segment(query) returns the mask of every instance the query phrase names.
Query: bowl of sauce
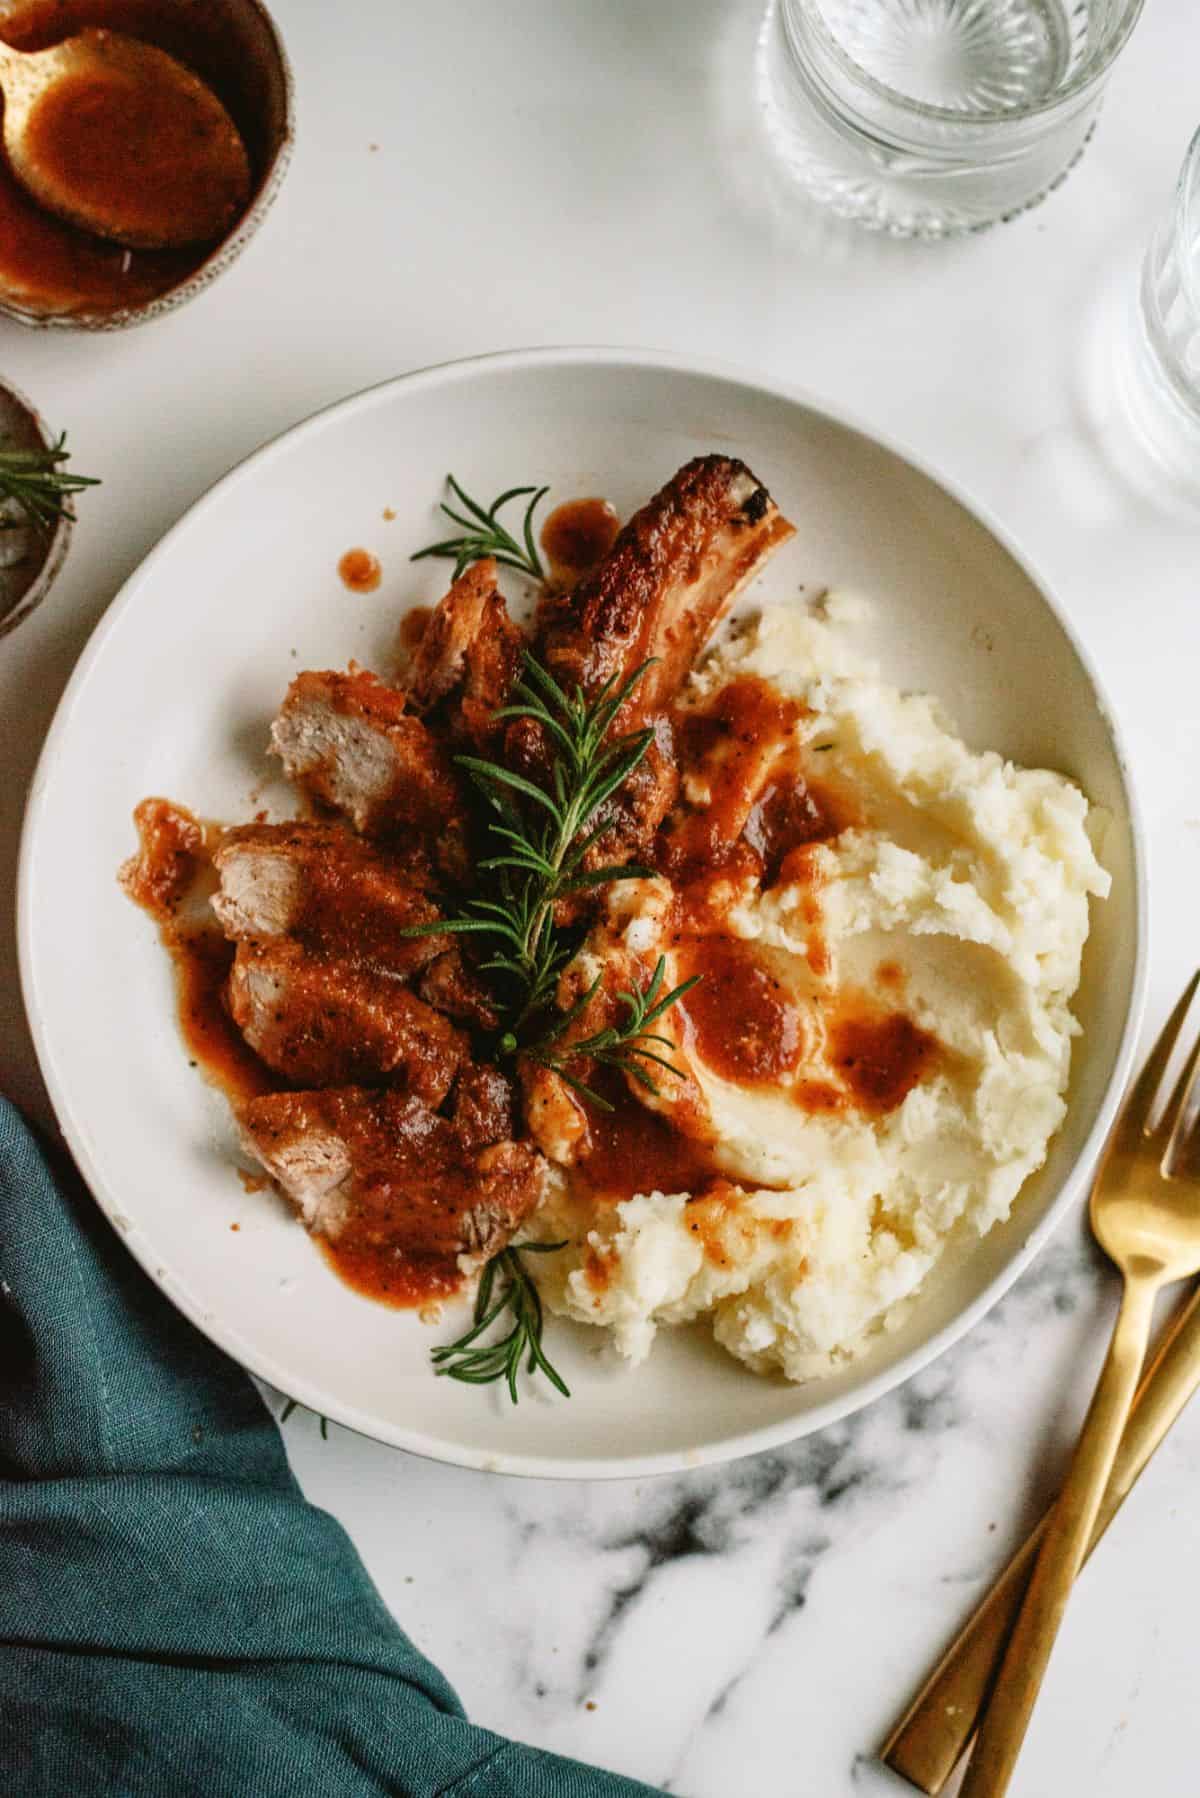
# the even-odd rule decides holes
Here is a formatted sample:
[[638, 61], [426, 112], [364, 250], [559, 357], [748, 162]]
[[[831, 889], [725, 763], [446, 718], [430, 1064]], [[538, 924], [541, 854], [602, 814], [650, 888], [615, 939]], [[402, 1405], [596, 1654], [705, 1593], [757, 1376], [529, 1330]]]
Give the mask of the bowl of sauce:
[[168, 250], [134, 250], [73, 227], [39, 206], [13, 174], [0, 146], [0, 314], [30, 325], [112, 330], [143, 322], [194, 297], [228, 268], [258, 229], [282, 182], [293, 142], [293, 85], [289, 66], [275, 25], [259, 0], [47, 0], [0, 0], [0, 38], [19, 51], [43, 50], [89, 27], [106, 27], [156, 45], [194, 71], [221, 99], [242, 136], [251, 166], [250, 197], [223, 236], [214, 242]]
[[[49, 590], [63, 563], [70, 539], [72, 520], [69, 509], [49, 529], [40, 529], [27, 521], [13, 503], [0, 499], [0, 639], [33, 611]], [[38, 450], [51, 448], [54, 439], [34, 407], [16, 390], [0, 382], [0, 450]]]

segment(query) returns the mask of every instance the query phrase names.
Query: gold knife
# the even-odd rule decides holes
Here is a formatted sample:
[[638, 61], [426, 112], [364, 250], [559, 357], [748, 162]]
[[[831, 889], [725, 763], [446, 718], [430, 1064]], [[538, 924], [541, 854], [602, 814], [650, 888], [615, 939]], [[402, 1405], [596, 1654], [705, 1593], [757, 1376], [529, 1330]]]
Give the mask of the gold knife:
[[[939, 1794], [971, 1740], [1027, 1585], [1046, 1520], [1044, 1516], [962, 1629], [879, 1752], [884, 1763], [926, 1794]], [[1118, 1452], [1088, 1549], [1089, 1557], [1144, 1469], [1200, 1383], [1200, 1290], [1198, 1286], [1179, 1308], [1164, 1333], [1140, 1385]]]

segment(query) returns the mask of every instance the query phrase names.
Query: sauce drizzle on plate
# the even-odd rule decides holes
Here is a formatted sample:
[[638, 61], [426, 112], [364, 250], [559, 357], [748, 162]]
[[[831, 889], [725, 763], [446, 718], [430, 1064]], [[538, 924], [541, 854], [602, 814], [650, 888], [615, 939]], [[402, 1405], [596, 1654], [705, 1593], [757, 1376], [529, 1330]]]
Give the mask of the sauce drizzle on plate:
[[641, 1192], [694, 1192], [710, 1185], [718, 1176], [709, 1145], [686, 1135], [664, 1117], [635, 1100], [620, 1077], [592, 1081], [614, 1107], [610, 1112], [587, 1106], [588, 1146], [578, 1166], [581, 1180], [594, 1196], [615, 1203]]
[[219, 832], [182, 807], [159, 797], [141, 801], [133, 814], [139, 840], [138, 853], [121, 870], [121, 883], [127, 895], [155, 920], [174, 973], [179, 1024], [188, 1054], [206, 1079], [236, 1106], [267, 1091], [277, 1090], [283, 1085], [249, 1048], [227, 1012], [224, 993], [236, 949], [214, 924], [191, 915], [193, 894], [209, 880], [211, 851]]
[[350, 590], [357, 593], [368, 593], [376, 590], [381, 583], [382, 569], [379, 560], [363, 547], [354, 547], [345, 552], [338, 562], [338, 573], [344, 585]]
[[609, 502], [600, 498], [585, 498], [561, 503], [548, 514], [541, 531], [541, 545], [549, 563], [552, 577], [557, 584], [568, 585], [603, 559], [611, 548], [620, 528], [618, 515]]
[[808, 1035], [805, 1010], [794, 993], [754, 945], [734, 936], [712, 935], [688, 943], [680, 959], [682, 976], [701, 975], [700, 983], [678, 1002], [687, 1044], [707, 1067], [728, 1081], [744, 1085], [774, 1084], [794, 1072], [805, 1053]]

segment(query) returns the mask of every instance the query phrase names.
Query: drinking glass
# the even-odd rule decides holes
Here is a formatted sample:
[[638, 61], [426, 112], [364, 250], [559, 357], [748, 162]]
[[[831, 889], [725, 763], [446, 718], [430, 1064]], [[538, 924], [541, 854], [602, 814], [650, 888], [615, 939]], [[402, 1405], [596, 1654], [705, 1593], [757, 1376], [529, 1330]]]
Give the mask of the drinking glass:
[[1118, 411], [1117, 425], [1131, 430], [1142, 459], [1143, 483], [1161, 503], [1178, 510], [1200, 509], [1200, 131], [1196, 132], [1185, 158], [1171, 207], [1152, 236], [1136, 284], [1131, 281], [1110, 347], [1112, 380]]
[[1077, 161], [1092, 131], [1107, 78], [1141, 11], [1142, 0], [770, 0], [759, 43], [759, 85], [773, 140], [792, 173], [812, 197], [844, 217], [892, 235], [938, 238], [970, 231], [1011, 217], [1043, 198]]

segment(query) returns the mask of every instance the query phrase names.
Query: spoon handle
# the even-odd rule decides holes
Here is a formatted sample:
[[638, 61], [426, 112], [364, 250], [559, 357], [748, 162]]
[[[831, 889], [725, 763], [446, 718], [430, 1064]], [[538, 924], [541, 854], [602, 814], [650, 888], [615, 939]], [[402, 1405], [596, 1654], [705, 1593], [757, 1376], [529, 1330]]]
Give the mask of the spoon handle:
[[1137, 1385], [1148, 1341], [1158, 1280], [1153, 1276], [1128, 1276], [1109, 1351], [1062, 1492], [1049, 1517], [1037, 1559], [961, 1789], [961, 1798], [1002, 1798], [1008, 1787], [1076, 1575], [1086, 1553]]
[[[992, 1585], [881, 1748], [879, 1759], [927, 1795], [940, 1793], [969, 1743], [1021, 1601], [1050, 1512], [1046, 1513]], [[1170, 1319], [1142, 1381], [1115, 1460], [1088, 1551], [1090, 1555], [1162, 1441], [1200, 1384], [1200, 1286], [1195, 1286]]]

